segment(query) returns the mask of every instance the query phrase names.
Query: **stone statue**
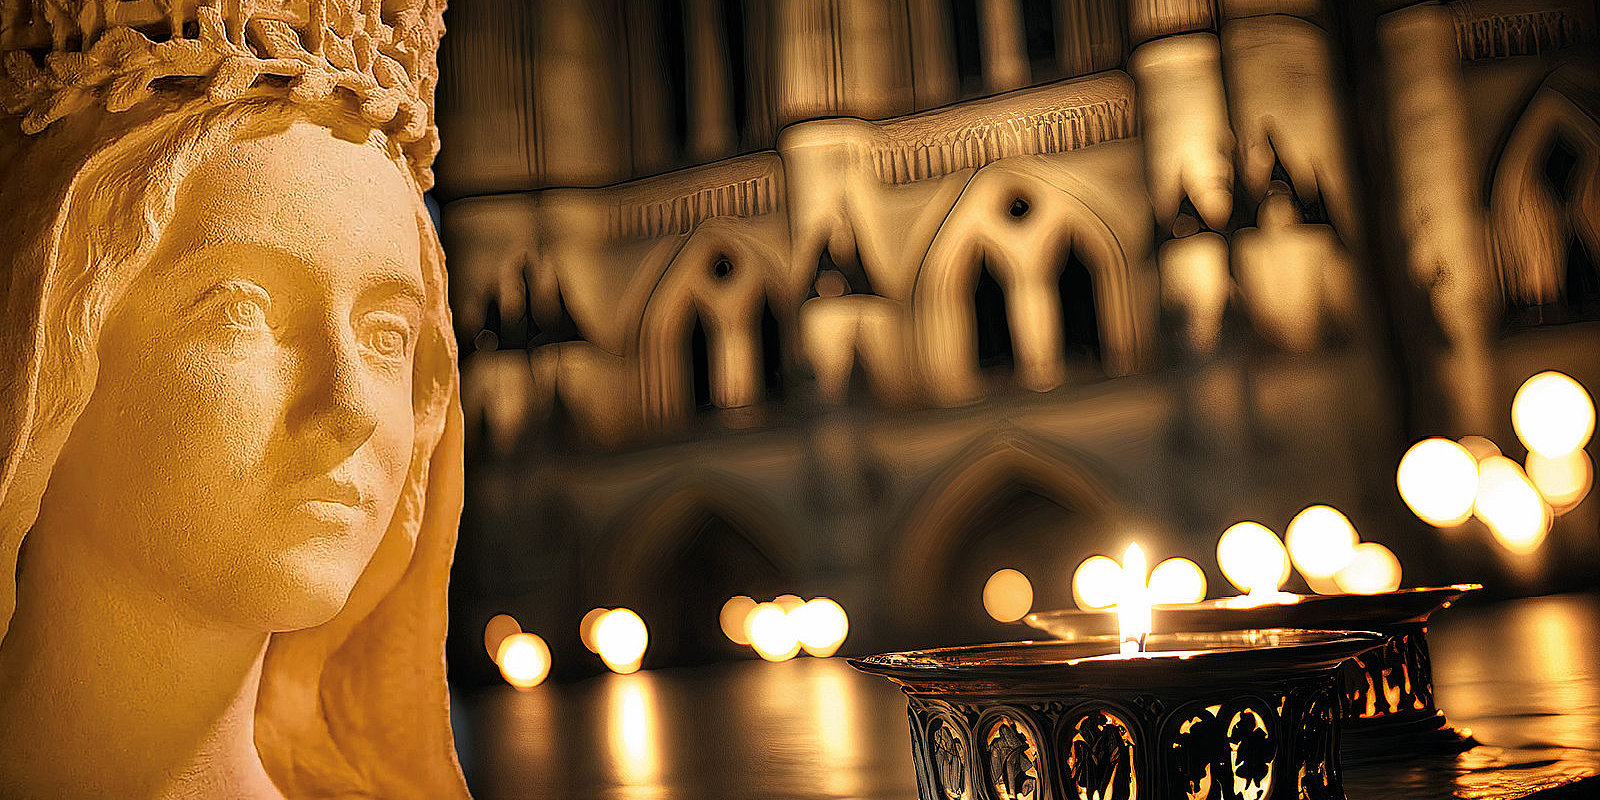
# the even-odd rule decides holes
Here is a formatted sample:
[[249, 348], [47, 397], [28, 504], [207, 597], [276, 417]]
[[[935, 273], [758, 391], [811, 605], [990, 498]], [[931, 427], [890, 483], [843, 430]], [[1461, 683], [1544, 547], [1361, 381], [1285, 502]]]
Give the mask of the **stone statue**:
[[466, 797], [450, 733], [443, 653], [447, 577], [461, 505], [461, 419], [442, 253], [422, 202], [436, 145], [431, 110], [443, 0], [116, 2], [113, 15], [85, 0], [0, 1], [0, 383], [0, 797], [14, 798], [133, 798]]

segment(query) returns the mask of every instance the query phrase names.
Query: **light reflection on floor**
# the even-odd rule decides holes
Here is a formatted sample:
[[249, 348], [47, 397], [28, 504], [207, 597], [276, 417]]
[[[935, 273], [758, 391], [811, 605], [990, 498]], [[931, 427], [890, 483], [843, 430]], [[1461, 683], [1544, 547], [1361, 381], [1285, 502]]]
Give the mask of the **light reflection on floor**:
[[[573, 684], [546, 684], [524, 693], [505, 688], [457, 700], [464, 765], [478, 800], [534, 798], [626, 798], [630, 800], [769, 798], [916, 798], [904, 698], [890, 682], [855, 672], [842, 660], [802, 658], [780, 664], [757, 661], [599, 677]], [[1454, 724], [1487, 745], [1463, 754], [1344, 764], [1346, 793], [1351, 798], [1514, 798], [1600, 771], [1600, 594], [1577, 594], [1453, 608], [1440, 614], [1430, 633], [1438, 705]]]

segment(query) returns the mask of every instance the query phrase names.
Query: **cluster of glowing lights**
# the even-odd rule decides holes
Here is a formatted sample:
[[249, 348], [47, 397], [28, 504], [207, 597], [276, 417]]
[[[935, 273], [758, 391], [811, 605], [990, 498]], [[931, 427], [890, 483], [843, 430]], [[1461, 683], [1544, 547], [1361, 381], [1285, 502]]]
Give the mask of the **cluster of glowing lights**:
[[596, 608], [585, 614], [579, 625], [580, 638], [587, 649], [597, 654], [610, 671], [620, 674], [630, 674], [640, 669], [649, 641], [648, 627], [636, 612], [626, 608]]
[[499, 614], [490, 619], [485, 627], [484, 640], [487, 653], [496, 664], [507, 683], [521, 690], [531, 689], [543, 682], [550, 672], [552, 661], [550, 650], [545, 640], [535, 634], [523, 632], [517, 620], [506, 614]]
[[1415, 515], [1431, 525], [1448, 529], [1476, 516], [1504, 549], [1518, 555], [1533, 554], [1544, 541], [1556, 516], [1580, 504], [1593, 485], [1593, 465], [1584, 449], [1595, 429], [1595, 409], [1591, 396], [1577, 381], [1562, 373], [1547, 370], [1528, 379], [1517, 391], [1511, 406], [1512, 427], [1529, 452], [1524, 466], [1503, 455], [1499, 447], [1483, 436], [1467, 436], [1456, 442], [1436, 437], [1413, 444], [1400, 463], [1395, 480], [1402, 498]]
[[982, 594], [983, 605], [988, 614], [997, 621], [1006, 623], [1015, 622], [1025, 616], [1031, 609], [1034, 597], [1033, 587], [1028, 578], [1018, 570], [1008, 568], [995, 571], [986, 582]]
[[1396, 556], [1385, 546], [1376, 542], [1362, 542], [1354, 545], [1351, 562], [1334, 575], [1333, 579], [1339, 591], [1351, 594], [1377, 594], [1397, 590], [1400, 584], [1401, 566]]
[[767, 602], [758, 602], [747, 596], [735, 596], [725, 603], [719, 615], [719, 622], [725, 636], [737, 644], [751, 647], [762, 659], [776, 662], [785, 661], [795, 657], [802, 651], [814, 657], [827, 657], [833, 655], [843, 643], [849, 632], [848, 616], [842, 606], [830, 598], [820, 597], [807, 601], [795, 595], [786, 594]]
[[[1128, 562], [1125, 552], [1123, 563], [1104, 555], [1093, 555], [1081, 562], [1075, 571], [1072, 580], [1074, 600], [1080, 609], [1088, 611], [1107, 609], [1120, 604], [1131, 581], [1131, 575], [1125, 575], [1124, 564]], [[1192, 560], [1185, 558], [1169, 558], [1156, 565], [1143, 586], [1149, 601], [1153, 605], [1194, 603], [1204, 599], [1208, 590], [1203, 570]]]

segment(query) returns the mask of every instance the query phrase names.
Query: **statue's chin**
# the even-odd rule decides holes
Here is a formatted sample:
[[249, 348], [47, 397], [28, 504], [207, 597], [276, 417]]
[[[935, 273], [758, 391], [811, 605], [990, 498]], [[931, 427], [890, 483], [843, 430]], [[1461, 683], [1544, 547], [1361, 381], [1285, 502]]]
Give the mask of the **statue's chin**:
[[363, 555], [322, 543], [310, 542], [284, 552], [274, 562], [260, 585], [243, 587], [241, 602], [262, 612], [261, 624], [274, 633], [306, 629], [331, 621], [345, 606], [370, 554]]

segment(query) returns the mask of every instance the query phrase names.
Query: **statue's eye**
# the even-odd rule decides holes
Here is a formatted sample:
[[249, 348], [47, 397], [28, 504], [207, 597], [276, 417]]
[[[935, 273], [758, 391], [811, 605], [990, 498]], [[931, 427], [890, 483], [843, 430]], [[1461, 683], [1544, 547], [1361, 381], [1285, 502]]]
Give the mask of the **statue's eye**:
[[381, 359], [393, 361], [402, 359], [408, 351], [412, 335], [412, 327], [403, 316], [388, 312], [374, 312], [366, 316], [362, 321], [361, 342], [364, 348]]
[[229, 325], [246, 330], [259, 330], [267, 327], [266, 316], [266, 310], [260, 300], [252, 297], [236, 297], [224, 301], [222, 309], [224, 318]]

